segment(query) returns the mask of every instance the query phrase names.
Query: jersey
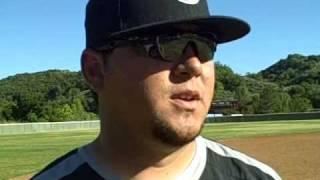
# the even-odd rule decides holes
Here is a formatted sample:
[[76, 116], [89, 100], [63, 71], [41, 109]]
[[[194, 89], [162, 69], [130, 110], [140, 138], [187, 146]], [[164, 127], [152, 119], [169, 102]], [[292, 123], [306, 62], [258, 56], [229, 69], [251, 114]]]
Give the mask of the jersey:
[[[188, 167], [175, 179], [180, 180], [259, 180], [281, 180], [280, 176], [270, 167], [242, 153], [214, 141], [199, 136], [196, 139], [196, 151], [192, 160]], [[80, 180], [88, 179], [93, 180], [117, 180], [121, 178], [111, 171], [103, 168], [93, 159], [92, 152], [87, 144], [86, 145], [68, 153], [51, 163], [44, 169], [33, 177], [34, 180], [55, 180], [59, 179], [64, 180], [71, 180], [75, 179]]]

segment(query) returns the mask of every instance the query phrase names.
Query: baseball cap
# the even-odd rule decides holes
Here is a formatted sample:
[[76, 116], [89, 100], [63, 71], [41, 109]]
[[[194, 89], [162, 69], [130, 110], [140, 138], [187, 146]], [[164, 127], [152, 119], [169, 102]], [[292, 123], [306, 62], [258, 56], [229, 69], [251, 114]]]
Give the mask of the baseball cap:
[[212, 33], [215, 35], [217, 43], [225, 43], [242, 37], [250, 31], [250, 26], [244, 21], [235, 17], [225, 16], [210, 15], [207, 0], [89, 0], [86, 9], [86, 18], [85, 22], [86, 34], [86, 48], [97, 48], [103, 46], [111, 40], [135, 36], [150, 36], [162, 34], [167, 34], [180, 32], [193, 33], [201, 32]]

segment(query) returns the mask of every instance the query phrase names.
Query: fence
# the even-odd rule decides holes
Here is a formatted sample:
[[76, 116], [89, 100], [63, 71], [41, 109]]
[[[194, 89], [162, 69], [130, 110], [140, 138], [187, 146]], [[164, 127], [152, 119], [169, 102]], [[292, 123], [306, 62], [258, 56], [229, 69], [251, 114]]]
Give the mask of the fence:
[[35, 123], [25, 123], [5, 124], [0, 124], [0, 135], [21, 134], [35, 133], [48, 132], [53, 132], [66, 131], [77, 130], [98, 129], [100, 128], [100, 124], [98, 120], [94, 120], [96, 121], [80, 121], [60, 122], [55, 122]]
[[320, 112], [308, 112], [306, 113], [289, 113], [269, 114], [258, 114], [252, 115], [236, 116], [232, 116], [212, 117], [208, 117], [206, 122], [208, 123], [223, 122], [244, 122], [263, 121], [268, 121], [287, 120], [303, 120], [320, 119]]
[[[21, 134], [33, 133], [50, 132], [68, 131], [75, 130], [100, 129], [100, 124], [98, 120], [93, 121], [82, 121], [60, 122], [56, 122], [34, 123], [27, 123], [5, 124], [0, 124], [0, 135]], [[236, 116], [232, 116], [212, 117], [208, 116], [206, 121], [207, 123], [226, 122], [244, 122], [259, 121], [292, 120], [301, 120], [316, 119], [320, 119], [320, 112], [314, 112], [312, 113], [301, 113], [279, 114], [268, 114], [254, 115]]]

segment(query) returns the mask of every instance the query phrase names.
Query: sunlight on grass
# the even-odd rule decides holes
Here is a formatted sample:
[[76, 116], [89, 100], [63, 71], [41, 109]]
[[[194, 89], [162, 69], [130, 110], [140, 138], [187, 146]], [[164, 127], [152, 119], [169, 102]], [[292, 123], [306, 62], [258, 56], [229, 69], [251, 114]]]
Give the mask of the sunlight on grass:
[[[93, 140], [97, 136], [98, 131], [89, 130], [87, 131], [74, 131], [55, 133], [48, 133], [0, 136], [0, 179], [7, 179], [18, 176], [37, 172], [51, 161], [65, 153], [75, 148], [85, 144]], [[266, 136], [286, 134], [307, 133], [320, 132], [320, 120], [306, 120], [302, 121], [291, 121], [257, 122], [223, 123], [207, 124], [204, 128], [202, 134], [204, 136], [213, 139], [238, 138], [256, 136]]]
[[73, 132], [50, 133], [20, 135], [0, 136], [0, 179], [6, 179], [26, 174], [32, 173], [39, 170], [45, 166], [49, 162], [60, 156], [65, 153], [77, 147], [87, 143], [92, 140], [97, 136], [97, 131], [71, 131]]
[[305, 133], [320, 132], [320, 120], [306, 120], [302, 121], [287, 121], [261, 122], [257, 122], [225, 123], [215, 123], [206, 125], [202, 133], [203, 136], [213, 139], [236, 138], [242, 137], [259, 136], [264, 136], [279, 135], [286, 134], [301, 133]]

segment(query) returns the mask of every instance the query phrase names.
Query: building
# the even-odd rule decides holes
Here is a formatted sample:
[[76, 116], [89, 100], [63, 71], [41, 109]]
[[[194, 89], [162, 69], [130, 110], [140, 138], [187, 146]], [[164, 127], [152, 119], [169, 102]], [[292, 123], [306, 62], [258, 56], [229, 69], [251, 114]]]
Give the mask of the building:
[[231, 111], [237, 111], [239, 108], [239, 101], [235, 100], [228, 101], [227, 99], [226, 101], [220, 100], [216, 100], [218, 101], [214, 101], [211, 105], [210, 109], [209, 110], [209, 114], [224, 114], [224, 112]]

